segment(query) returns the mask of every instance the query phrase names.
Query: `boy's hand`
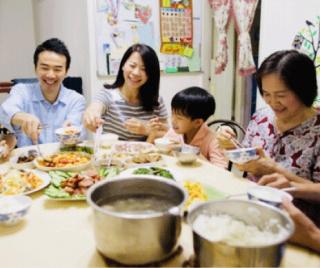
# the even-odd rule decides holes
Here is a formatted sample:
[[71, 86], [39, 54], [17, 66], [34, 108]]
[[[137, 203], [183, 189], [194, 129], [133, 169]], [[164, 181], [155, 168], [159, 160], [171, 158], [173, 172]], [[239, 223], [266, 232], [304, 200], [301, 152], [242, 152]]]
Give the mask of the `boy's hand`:
[[8, 158], [10, 151], [9, 147], [6, 143], [6, 141], [1, 141], [0, 144], [0, 160], [4, 160]]

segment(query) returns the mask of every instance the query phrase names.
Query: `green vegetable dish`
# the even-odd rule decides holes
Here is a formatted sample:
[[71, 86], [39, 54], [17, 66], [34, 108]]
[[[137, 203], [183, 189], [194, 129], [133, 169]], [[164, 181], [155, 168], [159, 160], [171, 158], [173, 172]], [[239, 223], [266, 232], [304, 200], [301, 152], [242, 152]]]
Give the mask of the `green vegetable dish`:
[[170, 179], [174, 179], [174, 177], [171, 172], [163, 168], [157, 167], [142, 167], [144, 168], [139, 168], [134, 171], [133, 174], [138, 175], [152, 175], [164, 177]]
[[112, 177], [118, 175], [120, 171], [118, 167], [111, 167], [107, 168], [101, 168], [98, 172], [94, 170], [87, 170], [79, 173], [77, 172], [55, 171], [50, 171], [49, 174], [51, 177], [51, 185], [45, 190], [45, 194], [49, 197], [53, 199], [66, 200], [85, 200], [86, 198], [85, 194], [89, 187], [100, 180]]

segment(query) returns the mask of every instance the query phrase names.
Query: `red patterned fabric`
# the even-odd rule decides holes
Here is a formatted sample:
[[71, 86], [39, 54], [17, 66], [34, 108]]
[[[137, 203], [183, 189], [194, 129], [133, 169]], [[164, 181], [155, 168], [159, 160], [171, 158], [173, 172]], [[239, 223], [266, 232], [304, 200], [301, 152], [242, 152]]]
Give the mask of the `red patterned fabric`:
[[268, 155], [275, 161], [288, 170], [295, 174], [304, 178], [318, 182], [320, 182], [320, 112], [317, 112], [316, 116], [315, 116], [298, 126], [283, 133], [280, 133], [275, 125], [275, 117], [273, 111], [267, 107], [257, 111], [253, 116], [246, 131], [246, 135], [242, 143], [246, 147], [258, 146], [263, 148]]

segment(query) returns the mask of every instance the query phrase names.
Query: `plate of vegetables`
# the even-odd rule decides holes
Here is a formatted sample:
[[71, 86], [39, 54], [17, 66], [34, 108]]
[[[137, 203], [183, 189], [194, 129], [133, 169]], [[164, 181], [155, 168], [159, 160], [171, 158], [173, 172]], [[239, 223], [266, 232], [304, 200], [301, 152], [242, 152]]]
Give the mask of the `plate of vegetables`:
[[48, 172], [51, 178], [51, 185], [45, 190], [45, 194], [51, 199], [58, 200], [86, 200], [86, 192], [92, 185], [101, 180], [115, 176], [119, 174], [120, 170], [116, 167], [110, 167], [108, 168], [101, 168], [98, 173], [96, 170], [88, 170], [80, 172], [66, 171], [61, 171], [57, 170]]
[[179, 177], [176, 172], [168, 168], [159, 167], [155, 166], [141, 166], [143, 167], [130, 168], [122, 172], [121, 171], [121, 176], [124, 175], [150, 175], [163, 177], [169, 179], [177, 180], [178, 176]]

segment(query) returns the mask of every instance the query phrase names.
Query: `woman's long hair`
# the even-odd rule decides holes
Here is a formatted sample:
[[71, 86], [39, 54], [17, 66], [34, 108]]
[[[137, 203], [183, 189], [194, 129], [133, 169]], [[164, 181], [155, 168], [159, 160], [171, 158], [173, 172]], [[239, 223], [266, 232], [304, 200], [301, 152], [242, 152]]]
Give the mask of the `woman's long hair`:
[[154, 107], [159, 105], [158, 99], [159, 97], [160, 70], [159, 61], [157, 55], [153, 49], [147, 45], [143, 44], [135, 44], [128, 48], [124, 54], [121, 60], [117, 76], [115, 82], [112, 84], [105, 84], [104, 87], [108, 89], [112, 89], [122, 87], [124, 83], [123, 67], [126, 62], [133, 52], [138, 52], [142, 58], [147, 76], [147, 81], [140, 87], [139, 94], [139, 98], [143, 107], [147, 111], [151, 111]]

